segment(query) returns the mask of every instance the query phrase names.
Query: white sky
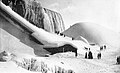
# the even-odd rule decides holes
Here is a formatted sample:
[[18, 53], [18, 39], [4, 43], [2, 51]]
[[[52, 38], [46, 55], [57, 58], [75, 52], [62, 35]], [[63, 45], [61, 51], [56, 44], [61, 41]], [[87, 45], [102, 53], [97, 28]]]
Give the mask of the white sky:
[[40, 0], [42, 5], [42, 6], [47, 8], [58, 12], [61, 13], [62, 16], [65, 24], [66, 29], [72, 25], [78, 22], [91, 22], [102, 25], [102, 26], [106, 26], [111, 28], [116, 31], [119, 31], [120, 33], [120, 0], [45, 0], [47, 1], [43, 0]]

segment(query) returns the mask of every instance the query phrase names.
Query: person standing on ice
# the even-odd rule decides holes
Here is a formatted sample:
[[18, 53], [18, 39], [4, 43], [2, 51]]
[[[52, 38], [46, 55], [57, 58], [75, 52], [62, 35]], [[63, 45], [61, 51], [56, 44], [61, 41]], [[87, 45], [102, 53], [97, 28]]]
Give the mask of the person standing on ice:
[[101, 52], [99, 52], [97, 56], [98, 59], [101, 59]]
[[117, 63], [115, 64], [120, 64], [120, 56], [118, 56], [116, 60], [117, 60]]
[[78, 54], [77, 53], [77, 49], [75, 49], [75, 56], [76, 58]]
[[104, 45], [104, 49], [106, 49], [106, 45]]
[[93, 56], [91, 50], [90, 52], [90, 48], [89, 47], [88, 58], [89, 59], [93, 59]]
[[86, 51], [85, 55], [85, 59], [89, 58], [88, 57], [88, 48], [86, 47], [84, 47]]
[[85, 54], [85, 58], [87, 59], [87, 51]]

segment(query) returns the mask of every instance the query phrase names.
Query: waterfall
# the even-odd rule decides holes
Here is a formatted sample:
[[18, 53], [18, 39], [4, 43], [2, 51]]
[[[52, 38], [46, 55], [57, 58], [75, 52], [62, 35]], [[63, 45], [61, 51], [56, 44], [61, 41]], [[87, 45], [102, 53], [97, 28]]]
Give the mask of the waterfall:
[[48, 15], [50, 19], [52, 28], [55, 30], [53, 31], [57, 31], [61, 32], [65, 30], [64, 23], [61, 15], [58, 13], [48, 9], [44, 8], [45, 11]]
[[60, 32], [64, 31], [65, 29], [64, 23], [61, 15], [58, 13], [54, 11], [48, 9], [41, 6], [41, 3], [35, 0], [14, 0], [16, 1], [12, 0], [14, 1], [10, 0], [12, 1], [8, 3], [7, 4], [8, 0], [3, 0], [3, 3], [10, 6], [12, 9], [13, 10], [23, 17], [34, 25], [40, 28], [42, 28], [47, 31], [50, 32], [54, 33], [59, 31]]

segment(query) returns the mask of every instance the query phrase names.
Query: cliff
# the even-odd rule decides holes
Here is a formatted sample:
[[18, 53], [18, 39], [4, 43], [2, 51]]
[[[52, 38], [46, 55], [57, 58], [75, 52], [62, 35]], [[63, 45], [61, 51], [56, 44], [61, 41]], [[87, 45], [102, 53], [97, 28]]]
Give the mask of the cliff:
[[11, 7], [12, 9], [13, 10], [23, 17], [30, 22], [36, 26], [40, 28], [42, 28], [49, 32], [55, 33], [57, 31], [61, 32], [65, 30], [64, 23], [62, 17], [59, 13], [53, 11], [42, 7], [40, 2], [39, 2], [35, 0], [10, 0], [10, 2], [7, 1], [9, 0], [3, 0], [3, 3]]

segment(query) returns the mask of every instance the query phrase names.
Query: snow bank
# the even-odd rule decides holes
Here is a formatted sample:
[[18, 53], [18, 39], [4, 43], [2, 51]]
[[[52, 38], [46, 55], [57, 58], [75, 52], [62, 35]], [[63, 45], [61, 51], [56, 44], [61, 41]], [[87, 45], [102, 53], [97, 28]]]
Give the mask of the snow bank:
[[37, 57], [29, 55], [24, 54], [20, 55], [22, 54], [14, 54], [14, 58], [13, 56], [12, 61], [13, 61], [19, 66], [27, 70], [34, 72], [49, 73], [57, 73], [55, 72], [64, 73], [75, 73], [73, 69], [68, 65], [64, 65], [64, 63], [55, 61], [53, 58], [51, 61], [51, 59], [43, 57]]

